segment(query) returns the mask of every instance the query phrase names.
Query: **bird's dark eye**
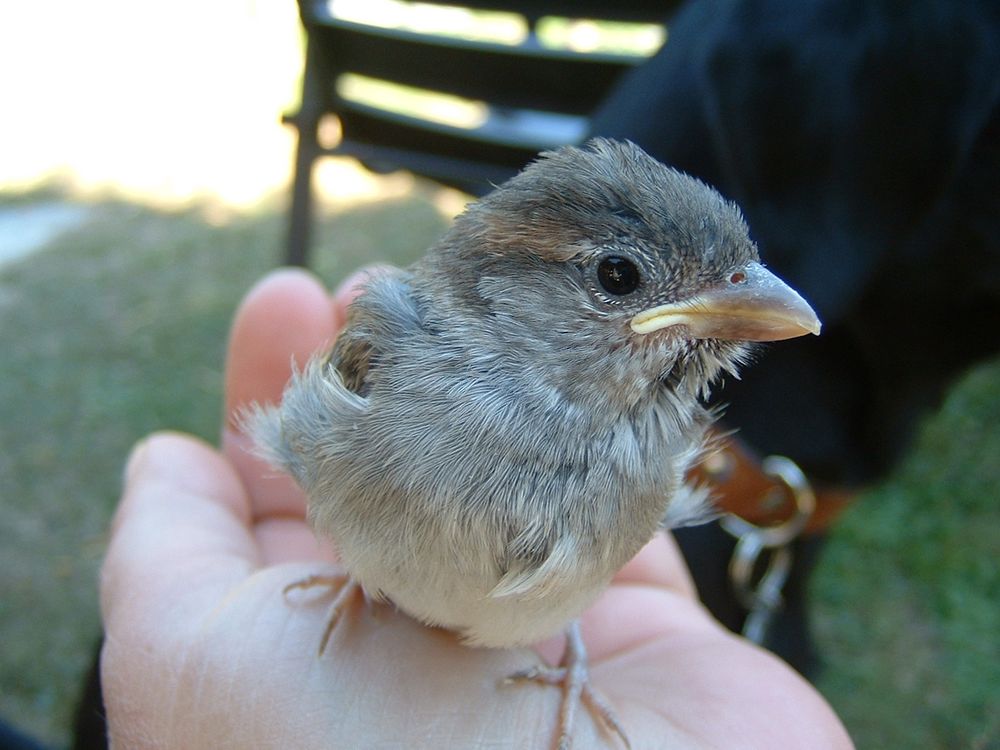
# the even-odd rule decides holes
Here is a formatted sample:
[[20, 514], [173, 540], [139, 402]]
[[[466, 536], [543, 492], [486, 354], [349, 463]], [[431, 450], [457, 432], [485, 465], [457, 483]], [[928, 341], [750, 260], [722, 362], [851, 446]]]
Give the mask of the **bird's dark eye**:
[[597, 268], [597, 278], [602, 288], [608, 293], [619, 296], [630, 294], [638, 288], [640, 281], [640, 272], [633, 262], [620, 256], [609, 256], [602, 259]]

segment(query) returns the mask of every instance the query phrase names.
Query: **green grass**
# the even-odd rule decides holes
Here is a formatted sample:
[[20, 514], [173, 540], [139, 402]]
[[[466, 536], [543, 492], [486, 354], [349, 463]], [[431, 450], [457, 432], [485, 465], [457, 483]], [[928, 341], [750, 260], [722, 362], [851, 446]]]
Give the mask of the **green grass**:
[[[94, 206], [92, 220], [31, 257], [0, 270], [0, 538], [0, 713], [53, 744], [64, 744], [78, 685], [98, 632], [96, 578], [107, 522], [117, 498], [122, 462], [132, 442], [151, 430], [170, 426], [215, 440], [219, 422], [222, 362], [229, 319], [241, 295], [281, 254], [285, 223], [280, 202], [221, 220], [205, 206], [169, 213], [110, 200]], [[1000, 364], [999, 360], [968, 375], [926, 426], [910, 458], [893, 479], [867, 496], [842, 522], [826, 553], [814, 585], [818, 633], [828, 666], [821, 685], [864, 748], [1000, 748], [997, 639], [1000, 602], [997, 495], [1000, 479]], [[364, 262], [379, 260], [404, 263], [419, 253], [445, 225], [423, 190], [411, 198], [326, 215], [318, 229], [317, 270], [331, 284]], [[40, 195], [0, 196], [0, 206], [37, 199]]]
[[909, 459], [890, 481], [865, 496], [840, 524], [819, 569], [814, 588], [820, 641], [831, 664], [820, 684], [864, 747], [1000, 748], [1000, 502], [1000, 361], [973, 370], [952, 392], [938, 413], [926, 424]]

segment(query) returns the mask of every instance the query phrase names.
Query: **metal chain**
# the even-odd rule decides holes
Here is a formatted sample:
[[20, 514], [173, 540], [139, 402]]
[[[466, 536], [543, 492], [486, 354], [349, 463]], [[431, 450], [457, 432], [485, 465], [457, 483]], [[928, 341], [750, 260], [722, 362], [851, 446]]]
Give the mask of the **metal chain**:
[[[773, 618], [783, 605], [783, 589], [790, 575], [793, 559], [791, 545], [802, 533], [816, 506], [815, 493], [801, 469], [791, 460], [782, 456], [770, 456], [761, 463], [763, 472], [784, 483], [794, 504], [794, 513], [787, 521], [771, 526], [758, 526], [736, 515], [728, 514], [719, 521], [722, 528], [738, 540], [729, 565], [729, 578], [738, 599], [748, 612], [743, 629], [743, 636], [761, 645], [766, 638]], [[758, 575], [763, 562], [763, 573]]]

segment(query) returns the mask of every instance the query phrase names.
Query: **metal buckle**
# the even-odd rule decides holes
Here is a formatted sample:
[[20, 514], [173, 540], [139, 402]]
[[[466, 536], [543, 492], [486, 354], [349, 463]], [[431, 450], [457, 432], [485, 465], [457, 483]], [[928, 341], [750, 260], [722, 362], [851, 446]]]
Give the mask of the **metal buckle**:
[[[791, 545], [801, 534], [816, 508], [815, 493], [801, 469], [789, 458], [782, 456], [769, 456], [760, 464], [763, 472], [783, 483], [788, 490], [795, 508], [792, 518], [772, 526], [758, 526], [730, 513], [720, 519], [721, 528], [738, 540], [729, 565], [729, 578], [737, 598], [748, 611], [742, 632], [745, 637], [758, 644], [763, 644], [774, 616], [783, 606], [783, 589], [791, 571], [793, 560]], [[761, 574], [757, 575], [763, 559], [766, 563]]]

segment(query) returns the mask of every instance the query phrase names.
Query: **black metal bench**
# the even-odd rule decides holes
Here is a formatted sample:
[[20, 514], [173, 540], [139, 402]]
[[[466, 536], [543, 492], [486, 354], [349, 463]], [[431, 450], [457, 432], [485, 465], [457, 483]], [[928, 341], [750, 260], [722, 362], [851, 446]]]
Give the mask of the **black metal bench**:
[[[512, 175], [540, 150], [579, 141], [588, 133], [588, 117], [623, 73], [644, 60], [643, 56], [555, 49], [541, 44], [537, 32], [539, 21], [547, 17], [654, 23], [662, 24], [673, 8], [680, 4], [677, 0], [594, 0], [535, 2], [528, 0], [458, 0], [433, 4], [520, 14], [526, 21], [528, 33], [518, 44], [477, 41], [365, 24], [336, 16], [324, 0], [299, 0], [301, 19], [306, 32], [306, 58], [300, 109], [284, 119], [299, 130], [287, 252], [288, 264], [307, 264], [312, 214], [312, 166], [323, 155], [353, 156], [377, 173], [405, 169], [478, 196]], [[357, 101], [343, 95], [337, 86], [348, 73], [477, 102], [486, 115], [472, 127], [459, 127]], [[323, 145], [319, 136], [321, 121], [332, 114], [340, 123], [340, 137], [334, 145]]]

